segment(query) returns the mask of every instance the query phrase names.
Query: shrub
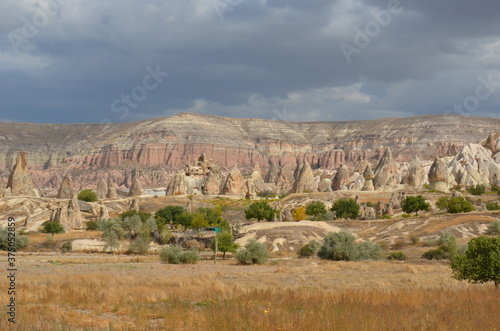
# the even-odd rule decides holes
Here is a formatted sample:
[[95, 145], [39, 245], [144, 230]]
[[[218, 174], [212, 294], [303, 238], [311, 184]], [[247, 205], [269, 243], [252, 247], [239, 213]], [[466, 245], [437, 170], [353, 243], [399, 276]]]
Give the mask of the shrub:
[[161, 249], [160, 254], [160, 260], [162, 263], [175, 264], [193, 264], [200, 260], [200, 258], [197, 252], [193, 250], [183, 251], [180, 246], [175, 245], [175, 246], [166, 247]]
[[493, 210], [500, 210], [500, 206], [498, 202], [488, 202], [490, 203], [486, 203], [486, 209], [490, 211]]
[[43, 228], [43, 232], [48, 233], [54, 234], [59, 233], [64, 233], [65, 231], [63, 227], [60, 223], [56, 222], [49, 222], [51, 221], [44, 223]]
[[359, 216], [360, 208], [359, 204], [357, 203], [355, 199], [349, 198], [351, 199], [342, 198], [335, 201], [331, 207], [331, 211], [335, 212], [335, 218], [346, 218], [355, 219]]
[[264, 201], [259, 201], [261, 202], [255, 202], [250, 205], [245, 211], [245, 217], [247, 220], [252, 219], [256, 219], [260, 222], [262, 220], [267, 220], [269, 221], [273, 219], [275, 215], [275, 211], [268, 203]]
[[500, 234], [500, 220], [495, 220], [497, 221], [494, 221], [489, 224], [487, 229], [486, 232], [487, 235], [499, 236]]
[[418, 236], [414, 235], [413, 234], [410, 238], [410, 242], [414, 245], [416, 245], [420, 242], [420, 238]]
[[266, 198], [276, 198], [276, 194], [274, 192], [268, 191], [263, 191], [262, 192], [258, 192], [255, 194], [259, 197]]
[[451, 265], [453, 274], [453, 278], [460, 280], [466, 280], [472, 283], [483, 283], [491, 281], [495, 283], [495, 287], [500, 288], [500, 237], [478, 237], [472, 239], [469, 243], [465, 256], [457, 256]]
[[89, 231], [94, 231], [98, 230], [98, 225], [97, 221], [88, 221], [86, 225], [86, 230]]
[[415, 212], [415, 215], [418, 215], [418, 211], [426, 211], [430, 208], [430, 204], [426, 202], [425, 198], [421, 195], [417, 195], [419, 196], [409, 196], [404, 199], [402, 205], [402, 210], [407, 213], [411, 213]]
[[406, 261], [407, 259], [407, 257], [404, 252], [400, 251], [396, 252], [392, 252], [388, 257], [388, 260], [393, 260]]
[[311, 240], [311, 241], [302, 247], [299, 252], [299, 256], [302, 257], [309, 257], [313, 256], [317, 254], [321, 246], [321, 244], [319, 241], [315, 240]]
[[448, 259], [453, 260], [457, 254], [458, 250], [455, 236], [448, 231], [444, 231], [440, 237], [435, 243], [440, 246], [436, 249], [430, 250], [426, 252], [422, 255], [423, 258], [431, 260], [434, 259], [438, 260], [443, 259]]
[[493, 192], [497, 192], [495, 193], [500, 194], [500, 186], [499, 186], [492, 184], [491, 187], [491, 191]]
[[301, 207], [296, 208], [291, 211], [291, 216], [292, 214], [293, 221], [297, 221], [306, 220], [307, 218], [306, 212], [306, 208], [303, 206], [299, 206]]
[[386, 215], [381, 215], [380, 219], [392, 219], [392, 216], [385, 214]]
[[458, 197], [440, 197], [436, 204], [439, 209], [446, 209], [448, 213], [463, 213], [473, 211], [474, 209], [472, 202], [469, 198], [465, 198], [460, 196]]
[[71, 241], [67, 241], [63, 243], [60, 248], [61, 252], [64, 253], [71, 252], [72, 250], [72, 243]]
[[94, 202], [98, 201], [98, 197], [96, 193], [91, 189], [85, 189], [87, 190], [83, 190], [80, 192], [79, 193], [77, 197], [79, 201], [80, 200], [88, 202]]
[[239, 250], [236, 256], [237, 260], [242, 264], [262, 264], [266, 262], [268, 257], [268, 251], [265, 244], [258, 242], [254, 239], [250, 239], [244, 248]]
[[468, 187], [467, 190], [470, 194], [474, 195], [478, 195], [478, 196], [483, 194], [486, 192], [486, 188], [485, 185], [481, 184], [476, 184], [478, 185]]
[[[9, 232], [7, 227], [0, 227], [0, 250], [8, 251], [9, 247], [9, 239], [8, 241], [9, 236]], [[15, 247], [16, 251], [21, 250], [27, 247], [29, 243], [29, 238], [26, 236], [18, 234], [16, 234]]]
[[359, 245], [359, 254], [357, 259], [360, 260], [379, 260], [384, 258], [384, 250], [380, 247], [382, 246], [378, 245], [372, 243], [368, 241], [365, 241]]
[[372, 259], [378, 259], [382, 258], [383, 252], [382, 248], [378, 245], [374, 245], [369, 242], [365, 242], [358, 246], [355, 241], [355, 237], [351, 234], [344, 231], [335, 233], [331, 232], [327, 234], [321, 247], [317, 255], [322, 259], [328, 259], [338, 261], [342, 260], [347, 261], [352, 261]]
[[327, 212], [324, 202], [318, 201], [308, 204], [305, 209], [305, 213], [309, 216], [314, 216], [312, 217], [320, 218], [326, 214]]
[[437, 248], [439, 249], [433, 249], [426, 252], [421, 257], [429, 260], [435, 259], [436, 260], [446, 259], [447, 258], [446, 253], [442, 248]]
[[409, 214], [404, 213], [406, 214], [402, 214], [402, 216], [401, 214], [402, 218], [409, 218], [413, 216]]

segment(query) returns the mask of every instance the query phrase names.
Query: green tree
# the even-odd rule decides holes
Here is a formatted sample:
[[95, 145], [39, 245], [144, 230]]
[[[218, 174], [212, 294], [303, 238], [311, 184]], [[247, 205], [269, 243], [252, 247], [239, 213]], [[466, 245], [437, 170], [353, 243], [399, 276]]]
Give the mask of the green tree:
[[[234, 239], [232, 234], [228, 232], [222, 232], [224, 233], [219, 233], [216, 235], [217, 239], [217, 247], [218, 251], [223, 252], [223, 259], [225, 259], [226, 253], [226, 252], [235, 253], [236, 253], [239, 247], [238, 243], [234, 243]], [[215, 237], [213, 241], [212, 239], [211, 247], [214, 252], [216, 247]]]
[[77, 198], [80, 200], [88, 202], [94, 202], [98, 201], [98, 197], [96, 193], [91, 189], [85, 189], [87, 190], [83, 190], [78, 194]]
[[239, 250], [236, 256], [237, 260], [242, 264], [262, 264], [266, 262], [268, 257], [268, 251], [265, 244], [258, 242], [254, 239], [250, 239], [244, 248]]
[[100, 231], [103, 231], [103, 236], [105, 243], [104, 250], [114, 250], [119, 249], [120, 245], [119, 240], [123, 238], [125, 234], [125, 232], [120, 224], [122, 222], [116, 219], [102, 219], [98, 221], [98, 227]]
[[59, 233], [64, 233], [65, 231], [63, 227], [60, 223], [56, 222], [50, 222], [50, 221], [43, 224], [43, 232], [48, 233], [54, 234]]
[[308, 204], [306, 207], [305, 212], [308, 216], [310, 216], [314, 217], [318, 220], [322, 219], [326, 214], [327, 212], [324, 202], [319, 201]]
[[435, 205], [440, 209], [446, 209], [448, 213], [463, 213], [473, 211], [474, 209], [472, 202], [469, 198], [466, 198], [459, 196], [455, 197], [440, 197]]
[[360, 207], [356, 200], [352, 198], [342, 198], [335, 201], [332, 206], [331, 209], [332, 212], [335, 212], [335, 218], [339, 219], [340, 218], [346, 218], [355, 219], [359, 217]]
[[407, 213], [411, 213], [415, 212], [415, 215], [418, 215], [418, 211], [426, 211], [430, 208], [430, 204], [426, 202], [425, 198], [421, 195], [417, 195], [419, 196], [409, 196], [404, 199], [402, 205], [402, 210]]
[[276, 211], [266, 202], [264, 201], [259, 201], [261, 202], [256, 202], [252, 203], [249, 207], [246, 208], [245, 213], [245, 217], [247, 220], [252, 219], [256, 219], [260, 222], [262, 220], [267, 220], [269, 221], [273, 219]]
[[223, 212], [222, 207], [218, 206], [214, 208], [208, 208], [202, 207], [198, 208], [195, 212], [192, 213], [192, 220], [190, 226], [193, 228], [213, 226], [219, 226], [224, 220], [222, 216]]
[[492, 281], [497, 289], [500, 287], [500, 237], [478, 237], [471, 240], [468, 245], [468, 248], [464, 256], [460, 255], [455, 258], [451, 265], [453, 273], [453, 278], [460, 280], [466, 280], [472, 283], [483, 283]]
[[119, 219], [123, 221], [128, 217], [137, 216], [139, 216], [141, 222], [143, 223], [145, 222], [152, 217], [151, 213], [144, 212], [140, 211], [132, 210], [131, 211], [127, 211], [122, 213], [118, 216]]
[[157, 219], [157, 224], [160, 231], [162, 230], [164, 225], [168, 223], [180, 225], [187, 229], [190, 225], [192, 220], [192, 215], [186, 211], [184, 207], [180, 206], [170, 205], [156, 211], [155, 216], [156, 221]]

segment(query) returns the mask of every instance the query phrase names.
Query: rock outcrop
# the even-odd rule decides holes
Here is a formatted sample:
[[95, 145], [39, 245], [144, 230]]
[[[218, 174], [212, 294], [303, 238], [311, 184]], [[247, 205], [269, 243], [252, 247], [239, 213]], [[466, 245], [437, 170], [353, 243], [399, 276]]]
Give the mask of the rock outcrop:
[[236, 165], [235, 165], [227, 176], [222, 192], [225, 195], [229, 195], [246, 196], [247, 192], [245, 181], [240, 171]]
[[10, 195], [19, 195], [38, 196], [37, 192], [34, 187], [28, 167], [26, 159], [26, 151], [20, 151], [17, 157], [16, 162], [14, 166], [8, 179], [7, 189], [10, 189]]
[[280, 170], [275, 163], [271, 163], [271, 164], [265, 178], [265, 183], [272, 183], [276, 184], [280, 171]]
[[423, 166], [418, 156], [415, 156], [409, 166], [408, 170], [403, 179], [403, 184], [419, 188], [427, 181], [427, 175]]
[[78, 190], [76, 189], [73, 181], [69, 175], [66, 175], [63, 179], [57, 195], [57, 198], [62, 199], [70, 199], [74, 196], [72, 195], [78, 194]]
[[428, 174], [428, 178], [431, 189], [432, 189], [444, 192], [448, 192], [448, 190], [446, 164], [444, 160], [436, 157], [430, 169]]
[[139, 196], [144, 194], [144, 191], [142, 185], [139, 181], [137, 177], [138, 177], [136, 172], [134, 171], [132, 182], [131, 187], [130, 185], [128, 196], [131, 197]]
[[347, 189], [348, 187], [347, 186], [350, 182], [350, 178], [349, 171], [348, 167], [344, 164], [340, 166], [332, 180], [332, 190], [334, 191]]
[[307, 161], [306, 161], [302, 167], [299, 172], [296, 172], [296, 179], [293, 188], [293, 193], [304, 193], [317, 192], [317, 186], [315, 178], [312, 169]]
[[375, 189], [373, 184], [373, 180], [375, 176], [372, 170], [372, 168], [370, 164], [368, 164], [365, 168], [365, 170], [363, 174], [363, 176], [365, 180], [364, 186], [362, 188], [363, 191], [374, 191]]
[[103, 178], [101, 178], [97, 186], [96, 193], [98, 197], [99, 200], [103, 200], [106, 199], [108, 191], [108, 186]]
[[390, 148], [388, 147], [379, 162], [375, 170], [375, 176], [373, 180], [373, 184], [376, 190], [377, 189], [383, 186], [393, 183], [398, 183], [397, 178], [398, 171], [398, 167], [396, 163], [393, 158], [392, 153]]
[[117, 187], [115, 183], [111, 183], [108, 188], [108, 190], [106, 196], [107, 199], [117, 199], [118, 197]]

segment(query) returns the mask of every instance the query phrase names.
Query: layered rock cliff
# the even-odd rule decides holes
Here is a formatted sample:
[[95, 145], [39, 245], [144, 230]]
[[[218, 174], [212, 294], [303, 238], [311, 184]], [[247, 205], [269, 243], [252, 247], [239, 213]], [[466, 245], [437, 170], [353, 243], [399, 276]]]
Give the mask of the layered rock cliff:
[[455, 155], [468, 143], [476, 143], [500, 127], [500, 119], [469, 117], [454, 115], [434, 115], [406, 118], [394, 118], [366, 121], [338, 122], [292, 122], [252, 119], [240, 119], [182, 113], [172, 117], [154, 119], [137, 122], [109, 124], [56, 124], [0, 123], [0, 176], [6, 179], [15, 162], [19, 150], [26, 150], [34, 184], [38, 188], [58, 188], [62, 181], [62, 174], [70, 173], [80, 189], [97, 185], [101, 177], [120, 186], [131, 186], [133, 169], [139, 168], [143, 170], [138, 180], [145, 186], [167, 186], [172, 172], [181, 168], [203, 153], [226, 171], [236, 165], [243, 171], [250, 171], [254, 164], [259, 164], [262, 169], [267, 169], [271, 163], [281, 166], [287, 165], [294, 170], [298, 160], [307, 161], [312, 168], [337, 169], [343, 162], [353, 166], [361, 160], [376, 161], [381, 158], [386, 147], [390, 147], [395, 161], [410, 161], [415, 156], [425, 159], [436, 156]]

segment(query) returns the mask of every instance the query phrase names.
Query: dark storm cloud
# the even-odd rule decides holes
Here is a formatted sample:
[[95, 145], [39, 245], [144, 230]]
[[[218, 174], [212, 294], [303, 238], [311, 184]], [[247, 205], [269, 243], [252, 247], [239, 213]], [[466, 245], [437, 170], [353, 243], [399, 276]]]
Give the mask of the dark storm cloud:
[[[495, 1], [365, 0], [309, 0], [172, 0], [168, 1], [26, 0], [20, 1], [9, 0], [0, 2], [0, 119], [41, 122], [87, 122], [135, 120], [170, 115], [183, 111], [238, 117], [253, 117], [289, 120], [349, 120], [448, 112], [456, 104], [467, 106], [454, 112], [475, 115], [498, 116], [500, 88], [495, 85], [500, 79], [500, 6]], [[480, 80], [490, 76], [493, 83], [488, 97], [477, 99], [474, 94]], [[349, 64], [341, 47], [342, 42], [356, 48]], [[150, 69], [169, 73], [158, 81], [152, 79]], [[34, 25], [36, 32], [30, 30], [29, 24]]]

